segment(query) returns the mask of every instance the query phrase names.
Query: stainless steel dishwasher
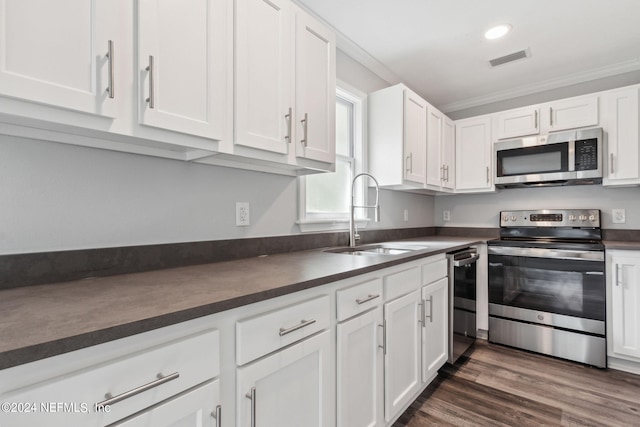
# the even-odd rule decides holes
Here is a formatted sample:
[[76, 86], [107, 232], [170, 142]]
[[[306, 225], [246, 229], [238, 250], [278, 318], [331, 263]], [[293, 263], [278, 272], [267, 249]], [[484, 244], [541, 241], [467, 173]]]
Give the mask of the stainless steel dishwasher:
[[449, 357], [448, 362], [452, 364], [475, 342], [476, 336], [476, 265], [479, 255], [475, 248], [468, 248], [447, 254], [449, 271]]

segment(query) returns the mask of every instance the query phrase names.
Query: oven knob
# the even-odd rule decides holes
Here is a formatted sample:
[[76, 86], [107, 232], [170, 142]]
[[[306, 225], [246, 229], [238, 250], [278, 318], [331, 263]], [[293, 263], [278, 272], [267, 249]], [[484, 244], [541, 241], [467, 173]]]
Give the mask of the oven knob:
[[576, 216], [574, 215], [569, 215], [569, 219], [570, 221], [574, 221], [576, 220]]
[[509, 221], [509, 217], [506, 215], [502, 217], [502, 219], [504, 222], [508, 222]]
[[579, 218], [580, 221], [585, 221], [587, 218], [587, 216], [585, 215], [580, 215]]
[[513, 221], [516, 221], [517, 220], [517, 216], [513, 215], [515, 216], [511, 216], [511, 220]]
[[595, 221], [596, 219], [595, 215], [590, 215], [589, 218], [590, 221]]

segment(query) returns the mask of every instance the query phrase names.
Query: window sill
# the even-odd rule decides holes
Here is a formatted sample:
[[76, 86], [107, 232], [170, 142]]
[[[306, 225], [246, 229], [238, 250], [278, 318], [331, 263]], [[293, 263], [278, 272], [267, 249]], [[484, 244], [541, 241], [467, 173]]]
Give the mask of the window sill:
[[[307, 219], [303, 220], [295, 221], [299, 227], [301, 232], [305, 233], [310, 232], [335, 231], [348, 231], [349, 227], [349, 220], [345, 219]], [[358, 229], [365, 229], [367, 224], [370, 221], [367, 217], [362, 219], [356, 219], [355, 223]]]

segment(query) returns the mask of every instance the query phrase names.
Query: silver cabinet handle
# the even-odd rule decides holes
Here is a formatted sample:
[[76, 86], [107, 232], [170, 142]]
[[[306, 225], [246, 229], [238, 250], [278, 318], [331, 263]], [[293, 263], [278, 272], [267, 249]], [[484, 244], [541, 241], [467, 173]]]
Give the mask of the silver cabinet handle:
[[154, 86], [154, 57], [150, 55], [149, 58], [149, 64], [146, 69], [149, 73], [148, 77], [149, 85], [149, 97], [145, 101], [149, 103], [149, 108], [153, 109], [155, 105]]
[[[429, 319], [430, 323], [433, 323], [433, 296], [431, 296], [428, 301], [429, 301], [429, 315], [426, 315], [426, 312], [424, 317], [426, 323], [426, 319]], [[424, 300], [424, 304], [426, 305], [427, 300]], [[425, 310], [426, 311], [426, 307]]]
[[615, 270], [615, 286], [619, 286], [619, 274], [620, 264], [617, 264]]
[[440, 169], [441, 173], [440, 178], [441, 181], [444, 181], [444, 164]]
[[99, 408], [112, 405], [129, 398], [173, 380], [179, 378], [179, 374], [180, 373], [176, 372], [166, 376], [159, 374], [157, 375], [157, 379], [151, 382], [131, 390], [125, 392], [118, 395], [114, 396], [110, 393], [106, 393], [105, 396], [106, 400], [96, 403], [95, 407]]
[[490, 173], [488, 165], [486, 168], [486, 182], [489, 183], [490, 183]]
[[378, 294], [369, 294], [368, 297], [361, 299], [356, 299], [357, 304], [361, 305], [372, 300], [380, 297], [380, 295]]
[[425, 308], [426, 302], [425, 300], [421, 300], [420, 307], [420, 316], [418, 322], [419, 323], [421, 323], [423, 328], [425, 327], [425, 323], [424, 318], [425, 320]]
[[614, 168], [614, 153], [610, 153], [610, 165], [611, 163], [610, 172], [611, 174], [615, 173]]
[[250, 422], [251, 427], [255, 427], [256, 425], [256, 388], [255, 386], [251, 388], [250, 392], [246, 394], [246, 398], [250, 399], [251, 403], [251, 407]]
[[288, 112], [289, 113], [285, 115], [285, 119], [287, 120], [287, 134], [284, 139], [288, 141], [287, 142], [291, 143], [292, 123], [292, 107], [289, 107]]
[[387, 354], [386, 335], [386, 320], [383, 320], [383, 324], [378, 326], [382, 328], [383, 343], [380, 347], [380, 344], [378, 347], [383, 349], [383, 355], [385, 355]]
[[538, 130], [538, 110], [536, 109], [534, 113], [534, 129]]
[[215, 412], [212, 412], [211, 415], [216, 421], [216, 427], [220, 427], [221, 425], [222, 416], [221, 411], [222, 413], [221, 405], [217, 405], [215, 409]]
[[304, 119], [301, 120], [301, 121], [303, 128], [303, 139], [300, 141], [305, 147], [308, 146], [307, 136], [308, 132], [308, 115], [306, 112], [304, 115]]
[[443, 168], [445, 168], [446, 176], [444, 180], [447, 182], [449, 181], [449, 166], [447, 165]]
[[407, 172], [411, 173], [412, 171], [412, 153], [408, 153], [410, 154], [406, 157], [405, 167]]
[[551, 107], [549, 107], [550, 117], [550, 126], [553, 126], [553, 108]]
[[108, 40], [108, 51], [106, 55], [109, 61], [108, 68], [108, 86], [107, 90], [109, 98], [113, 99], [115, 95], [114, 88], [114, 44], [112, 40]]
[[310, 320], [301, 320], [301, 323], [292, 327], [287, 329], [283, 328], [279, 328], [279, 335], [282, 336], [286, 335], [293, 332], [310, 325], [316, 323], [316, 320], [312, 319]]

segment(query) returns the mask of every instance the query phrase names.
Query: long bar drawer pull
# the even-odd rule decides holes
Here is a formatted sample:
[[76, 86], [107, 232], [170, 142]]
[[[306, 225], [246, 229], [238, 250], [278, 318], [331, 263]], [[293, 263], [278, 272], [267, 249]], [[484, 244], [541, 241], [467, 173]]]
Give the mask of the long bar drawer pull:
[[380, 297], [380, 295], [378, 294], [371, 294], [367, 297], [362, 299], [356, 299], [357, 304], [363, 304], [372, 300]]
[[250, 410], [250, 423], [251, 427], [255, 427], [256, 425], [256, 388], [255, 386], [251, 388], [250, 392], [246, 394], [246, 398], [250, 399], [251, 403]]
[[280, 328], [279, 333], [280, 336], [283, 336], [315, 323], [316, 323], [316, 320], [312, 319], [310, 320], [301, 320], [301, 323], [290, 328]]
[[114, 396], [110, 393], [105, 393], [105, 398], [107, 399], [94, 405], [99, 408], [112, 405], [129, 398], [173, 380], [177, 379], [180, 376], [178, 372], [176, 372], [166, 376], [159, 374], [157, 375], [157, 379], [153, 381], [141, 386], [131, 390], [125, 392], [118, 395]]
[[221, 426], [222, 414], [222, 410], [221, 405], [217, 405], [215, 409], [215, 411], [210, 414], [216, 421], [216, 427], [220, 427]]

